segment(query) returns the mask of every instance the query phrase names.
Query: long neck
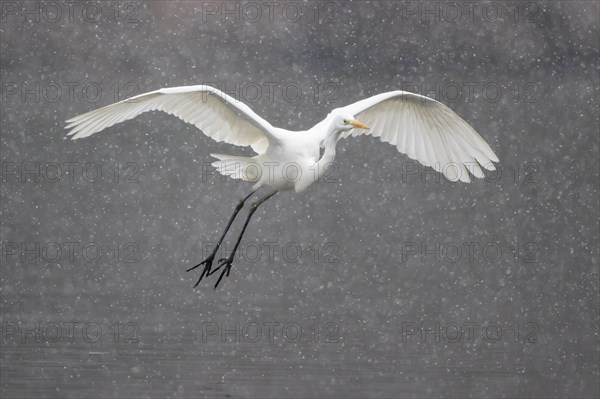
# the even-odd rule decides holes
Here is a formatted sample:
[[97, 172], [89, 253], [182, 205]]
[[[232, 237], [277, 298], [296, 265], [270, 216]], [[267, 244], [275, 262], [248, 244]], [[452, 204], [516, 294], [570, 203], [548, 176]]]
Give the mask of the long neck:
[[328, 132], [324, 140], [324, 147], [325, 149], [323, 155], [317, 163], [318, 178], [321, 178], [327, 169], [330, 165], [334, 161], [336, 153], [336, 146], [338, 138], [337, 132], [333, 130], [333, 125]]

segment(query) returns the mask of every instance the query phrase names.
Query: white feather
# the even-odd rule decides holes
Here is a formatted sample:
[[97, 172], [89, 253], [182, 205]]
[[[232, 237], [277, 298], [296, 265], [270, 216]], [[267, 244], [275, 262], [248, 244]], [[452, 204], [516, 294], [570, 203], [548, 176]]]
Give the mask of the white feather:
[[[470, 125], [448, 107], [433, 99], [416, 94], [402, 91], [395, 91], [376, 95], [341, 108], [334, 111], [354, 115], [357, 119], [371, 127], [368, 131], [355, 129], [343, 135], [345, 137], [366, 134], [375, 137], [380, 137], [382, 141], [395, 144], [398, 150], [425, 165], [445, 174], [448, 179], [469, 182], [470, 178], [467, 170], [479, 178], [483, 177], [483, 171], [475, 161], [488, 170], [496, 170], [492, 162], [498, 162], [498, 158], [489, 146]], [[458, 168], [459, 175], [455, 174]]]

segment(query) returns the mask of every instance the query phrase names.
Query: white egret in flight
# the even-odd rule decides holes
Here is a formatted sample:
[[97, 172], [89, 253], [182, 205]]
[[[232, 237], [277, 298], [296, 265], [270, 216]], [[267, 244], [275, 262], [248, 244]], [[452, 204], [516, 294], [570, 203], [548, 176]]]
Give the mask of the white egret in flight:
[[[485, 177], [482, 169], [495, 170], [493, 163], [499, 160], [489, 146], [471, 126], [449, 108], [436, 100], [410, 92], [398, 91], [383, 93], [331, 111], [326, 118], [306, 131], [292, 131], [275, 127], [252, 111], [249, 107], [213, 87], [198, 85], [162, 89], [135, 96], [129, 99], [69, 119], [66, 127], [73, 139], [84, 138], [113, 125], [133, 118], [142, 113], [155, 110], [164, 111], [194, 125], [214, 140], [241, 146], [251, 146], [256, 155], [252, 157], [212, 154], [217, 160], [212, 165], [222, 174], [253, 183], [252, 191], [238, 203], [214, 250], [209, 257], [188, 271], [204, 265], [204, 269], [194, 288], [205, 278], [222, 269], [215, 286], [215, 290], [224, 276], [229, 275], [234, 256], [252, 215], [260, 205], [278, 192], [293, 189], [299, 193], [319, 180], [335, 158], [337, 141], [341, 138], [366, 134], [396, 146], [397, 150], [443, 174], [451, 181], [470, 182], [470, 173], [477, 178]], [[231, 254], [219, 260], [216, 269], [212, 267], [216, 254], [236, 216], [250, 196], [263, 187], [269, 188], [270, 192], [253, 203]]]

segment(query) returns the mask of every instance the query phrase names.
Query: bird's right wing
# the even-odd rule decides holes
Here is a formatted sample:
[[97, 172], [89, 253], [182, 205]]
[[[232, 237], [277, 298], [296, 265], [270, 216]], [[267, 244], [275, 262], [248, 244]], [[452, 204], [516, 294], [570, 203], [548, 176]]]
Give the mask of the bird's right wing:
[[333, 111], [342, 112], [352, 115], [369, 126], [370, 130], [354, 129], [344, 133], [342, 137], [355, 136], [363, 134], [379, 137], [382, 141], [395, 145], [399, 152], [407, 154], [411, 158], [442, 173], [451, 181], [470, 182], [469, 172], [479, 178], [485, 177], [481, 167], [490, 170], [495, 170], [494, 162], [498, 162], [498, 158], [489, 146], [473, 128], [451, 109], [436, 100], [418, 94], [402, 91], [394, 91], [373, 96]]
[[264, 152], [270, 143], [277, 139], [273, 134], [274, 129], [271, 124], [259, 116], [246, 105], [211, 86], [197, 85], [170, 88], [166, 88], [138, 95], [126, 100], [88, 112], [67, 120], [67, 129], [71, 129], [68, 134], [74, 139], [84, 138], [113, 125], [133, 118], [145, 112], [156, 110], [163, 111], [178, 117], [184, 121], [194, 125], [200, 129], [208, 136], [219, 142], [224, 142], [241, 146], [251, 146], [258, 153]]

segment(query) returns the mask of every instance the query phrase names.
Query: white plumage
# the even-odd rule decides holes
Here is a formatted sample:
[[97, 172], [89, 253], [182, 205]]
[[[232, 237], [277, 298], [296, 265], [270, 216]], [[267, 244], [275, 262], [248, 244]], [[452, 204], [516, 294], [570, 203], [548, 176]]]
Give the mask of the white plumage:
[[369, 126], [369, 130], [354, 130], [344, 133], [343, 137], [369, 134], [395, 146], [399, 152], [406, 154], [411, 158], [444, 174], [449, 180], [469, 182], [470, 180], [467, 170], [477, 178], [484, 178], [480, 165], [489, 170], [496, 170], [492, 162], [498, 162], [498, 158], [478, 133], [459, 116], [443, 104], [430, 98], [409, 92], [395, 91], [374, 96], [339, 109], [339, 110], [353, 115]]
[[176, 116], [186, 122], [194, 125], [200, 129], [207, 135], [219, 142], [223, 141], [232, 144], [242, 146], [251, 146], [258, 152], [264, 152], [267, 144], [265, 132], [273, 128], [268, 122], [258, 116], [246, 105], [235, 100], [226, 94], [209, 86], [197, 85], [162, 89], [138, 95], [125, 100], [75, 117], [67, 120], [67, 129], [71, 129], [68, 134], [74, 139], [84, 138], [113, 125], [133, 118], [145, 112], [156, 110], [162, 111]]
[[[73, 139], [84, 138], [113, 125], [133, 118], [142, 113], [154, 110], [164, 111], [194, 125], [214, 140], [241, 146], [251, 146], [258, 155], [254, 162], [244, 157], [221, 155], [217, 157], [225, 162], [237, 161], [243, 164], [252, 163], [264, 166], [264, 162], [299, 163], [308, 167], [317, 162], [318, 147], [324, 142], [336, 116], [345, 115], [351, 120], [358, 118], [371, 129], [347, 129], [341, 132], [341, 137], [346, 137], [367, 134], [393, 145], [402, 153], [442, 173], [451, 181], [471, 181], [469, 173], [478, 178], [485, 176], [482, 169], [495, 170], [493, 163], [499, 160], [489, 146], [469, 124], [442, 103], [427, 97], [403, 91], [396, 91], [380, 94], [332, 111], [326, 119], [307, 131], [297, 132], [276, 128], [255, 113], [245, 104], [210, 86], [198, 85], [162, 89], [137, 96], [69, 119], [66, 127]], [[268, 185], [282, 189], [292, 188], [292, 186], [273, 181], [263, 181], [261, 185]], [[269, 156], [264, 156], [270, 145], [280, 147]], [[214, 163], [218, 170], [232, 170], [218, 161]], [[242, 178], [242, 173], [227, 173], [234, 177]], [[297, 144], [313, 148], [298, 149]]]

